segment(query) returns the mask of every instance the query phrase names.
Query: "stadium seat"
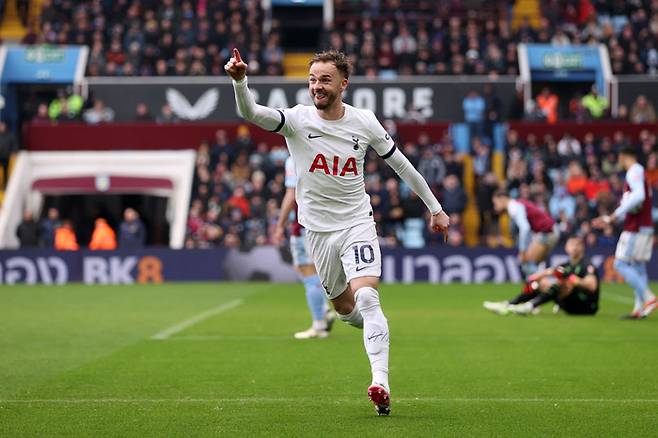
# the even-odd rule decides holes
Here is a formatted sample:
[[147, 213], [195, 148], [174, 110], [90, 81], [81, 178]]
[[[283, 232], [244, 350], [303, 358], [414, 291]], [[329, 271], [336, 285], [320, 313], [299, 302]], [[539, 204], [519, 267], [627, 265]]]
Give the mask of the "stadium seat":
[[425, 220], [422, 218], [409, 218], [404, 221], [404, 227], [401, 234], [402, 239], [401, 240], [405, 248], [423, 248], [425, 245], [425, 241], [423, 235], [426, 224]]

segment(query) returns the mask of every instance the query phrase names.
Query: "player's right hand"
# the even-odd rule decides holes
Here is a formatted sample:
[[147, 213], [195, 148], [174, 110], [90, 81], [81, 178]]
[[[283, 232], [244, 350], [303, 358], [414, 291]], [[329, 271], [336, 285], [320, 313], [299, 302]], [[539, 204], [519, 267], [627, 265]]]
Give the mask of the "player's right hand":
[[430, 229], [434, 232], [440, 232], [444, 234], [444, 241], [447, 241], [449, 224], [450, 225], [449, 217], [443, 210], [438, 213], [431, 216], [430, 225]]
[[231, 78], [237, 81], [242, 80], [246, 75], [247, 68], [247, 64], [243, 61], [239, 52], [237, 48], [233, 48], [233, 55], [230, 59], [226, 64], [224, 68], [227, 73], [231, 76]]
[[275, 228], [274, 232], [272, 236], [272, 243], [277, 246], [281, 245], [284, 239], [285, 233], [284, 226], [277, 224]]

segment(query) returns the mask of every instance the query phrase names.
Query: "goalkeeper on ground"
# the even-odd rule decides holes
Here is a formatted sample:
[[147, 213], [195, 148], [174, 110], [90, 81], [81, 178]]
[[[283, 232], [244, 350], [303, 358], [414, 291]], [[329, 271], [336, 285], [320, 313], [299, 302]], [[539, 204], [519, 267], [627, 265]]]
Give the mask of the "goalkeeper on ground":
[[484, 307], [492, 312], [503, 315], [514, 313], [524, 315], [538, 313], [540, 305], [553, 301], [566, 313], [574, 315], [594, 315], [598, 311], [599, 291], [599, 279], [597, 269], [585, 256], [585, 246], [582, 237], [569, 237], [565, 245], [565, 250], [569, 257], [569, 261], [558, 266], [549, 268], [532, 275], [528, 279], [528, 285], [520, 295], [509, 301], [501, 302], [485, 302]]

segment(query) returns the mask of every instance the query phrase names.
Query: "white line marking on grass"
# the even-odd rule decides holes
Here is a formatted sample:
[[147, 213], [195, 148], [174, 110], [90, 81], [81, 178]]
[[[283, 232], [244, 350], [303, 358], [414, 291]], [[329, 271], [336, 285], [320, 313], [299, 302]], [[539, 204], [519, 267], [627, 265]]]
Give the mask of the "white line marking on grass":
[[242, 299], [236, 299], [208, 310], [168, 328], [167, 328], [152, 336], [151, 339], [156, 340], [166, 340], [171, 336], [180, 332], [204, 320], [222, 313], [237, 307], [244, 303]]
[[[317, 397], [246, 397], [242, 398], [194, 398], [172, 399], [125, 399], [115, 398], [93, 399], [30, 399], [0, 400], [0, 404], [123, 404], [146, 403], [154, 404], [181, 403], [194, 404], [217, 403], [235, 403], [239, 404], [260, 403], [278, 403], [311, 402], [320, 401]], [[409, 398], [395, 398], [394, 401], [402, 403], [423, 402], [450, 403], [575, 403], [579, 404], [596, 403], [627, 404], [658, 404], [658, 399], [617, 399], [595, 398], [448, 398], [426, 397], [413, 397]], [[322, 402], [345, 403], [362, 403], [362, 399], [357, 397], [349, 398], [333, 398], [327, 395]]]
[[271, 336], [243, 335], [191, 335], [187, 336], [177, 336], [169, 338], [170, 341], [220, 341], [224, 340], [229, 341], [283, 341], [294, 340], [293, 335], [283, 336]]

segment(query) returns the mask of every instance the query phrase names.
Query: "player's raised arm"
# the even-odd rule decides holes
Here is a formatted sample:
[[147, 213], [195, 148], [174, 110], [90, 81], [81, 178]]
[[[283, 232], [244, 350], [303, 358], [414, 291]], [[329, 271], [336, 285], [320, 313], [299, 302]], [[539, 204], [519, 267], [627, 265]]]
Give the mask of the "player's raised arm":
[[273, 109], [257, 104], [249, 89], [246, 75], [247, 65], [242, 59], [238, 50], [234, 47], [233, 55], [224, 67], [226, 71], [233, 80], [233, 86], [237, 105], [239, 113], [244, 119], [249, 121], [266, 130], [277, 132], [284, 126], [285, 118], [282, 111]]

